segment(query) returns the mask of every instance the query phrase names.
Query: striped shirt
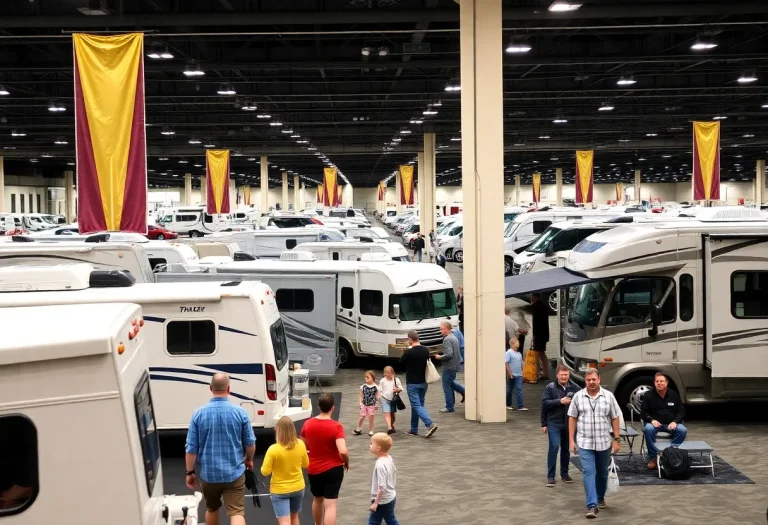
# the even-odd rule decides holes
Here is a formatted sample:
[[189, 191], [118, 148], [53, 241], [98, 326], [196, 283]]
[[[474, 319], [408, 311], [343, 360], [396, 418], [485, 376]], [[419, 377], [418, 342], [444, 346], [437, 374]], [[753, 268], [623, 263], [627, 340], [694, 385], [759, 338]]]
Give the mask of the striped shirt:
[[619, 417], [618, 404], [611, 392], [600, 387], [596, 397], [591, 397], [586, 388], [579, 391], [574, 395], [568, 409], [568, 416], [577, 418], [575, 439], [578, 446], [583, 449], [601, 451], [609, 449], [611, 445], [612, 420]]
[[225, 397], [213, 397], [209, 403], [197, 409], [192, 416], [187, 436], [186, 453], [197, 455], [197, 461], [200, 467], [199, 478], [208, 483], [229, 483], [238, 479], [245, 471], [244, 459], [245, 449], [255, 443], [255, 437], [248, 414], [244, 409], [232, 403]]

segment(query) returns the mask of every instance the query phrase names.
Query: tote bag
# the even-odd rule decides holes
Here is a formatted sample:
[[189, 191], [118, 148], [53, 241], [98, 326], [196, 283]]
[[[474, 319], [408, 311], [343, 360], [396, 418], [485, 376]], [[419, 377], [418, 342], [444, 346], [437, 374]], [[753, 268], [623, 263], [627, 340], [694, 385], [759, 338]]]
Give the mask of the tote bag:
[[538, 359], [535, 351], [529, 350], [526, 355], [523, 366], [523, 381], [527, 383], [537, 383]]
[[612, 456], [608, 472], [607, 489], [606, 489], [608, 493], [618, 493], [620, 484], [619, 479], [617, 472], [617, 468], [614, 461], [614, 459]]
[[426, 364], [425, 376], [427, 384], [434, 383], [440, 381], [441, 377], [432, 361], [428, 357]]

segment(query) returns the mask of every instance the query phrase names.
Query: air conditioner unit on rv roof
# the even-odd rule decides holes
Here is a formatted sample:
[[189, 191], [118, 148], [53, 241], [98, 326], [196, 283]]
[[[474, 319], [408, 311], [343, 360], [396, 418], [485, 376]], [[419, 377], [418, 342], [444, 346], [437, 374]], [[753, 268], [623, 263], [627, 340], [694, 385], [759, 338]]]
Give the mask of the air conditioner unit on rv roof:
[[136, 280], [127, 272], [119, 270], [95, 270], [93, 265], [81, 263], [47, 266], [12, 266], [0, 268], [0, 292], [47, 291], [65, 291], [82, 290], [90, 288], [127, 287], [132, 286]]
[[317, 257], [313, 253], [305, 251], [298, 251], [293, 250], [281, 252], [280, 261], [316, 261]]
[[737, 206], [723, 206], [725, 207], [701, 208], [688, 209], [686, 215], [689, 215], [692, 210], [695, 214], [695, 218], [703, 222], [734, 221], [764, 221], [768, 220], [768, 215], [764, 212], [760, 211], [755, 208], [748, 208]]

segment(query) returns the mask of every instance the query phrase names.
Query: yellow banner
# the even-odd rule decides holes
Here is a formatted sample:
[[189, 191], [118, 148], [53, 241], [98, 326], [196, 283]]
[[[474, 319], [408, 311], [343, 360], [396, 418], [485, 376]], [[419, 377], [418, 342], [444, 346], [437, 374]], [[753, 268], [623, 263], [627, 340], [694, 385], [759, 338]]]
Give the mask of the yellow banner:
[[250, 198], [250, 186], [246, 186], [245, 185], [243, 194], [244, 200], [244, 205], [249, 207], [251, 203]]
[[324, 170], [324, 186], [325, 190], [324, 201], [324, 205], [331, 207], [338, 205], [338, 196], [337, 189], [338, 185], [337, 176], [337, 171], [335, 167], [326, 167]]
[[414, 205], [414, 167], [411, 165], [400, 165], [400, 172], [401, 196], [401, 205]]
[[225, 194], [228, 195], [229, 163], [230, 150], [212, 150], [208, 149], [206, 154], [208, 173], [208, 184], [212, 190], [213, 204], [213, 212], [221, 214], [224, 207]]
[[616, 199], [618, 203], [620, 203], [624, 201], [623, 190], [623, 184], [619, 182], [620, 183], [616, 183]]
[[319, 184], [317, 187], [317, 202], [321, 204], [323, 203], [324, 195], [324, 188], [323, 184]]
[[577, 194], [576, 203], [592, 203], [592, 182], [594, 154], [594, 150], [584, 150], [580, 151], [576, 150], [577, 169], [576, 184], [576, 192]]
[[73, 33], [74, 50], [88, 125], [107, 230], [112, 231], [120, 230], [128, 165], [137, 86], [143, 53], [143, 34], [139, 33], [110, 36], [104, 36]]
[[540, 202], [541, 180], [541, 173], [534, 173], [532, 179], [533, 201], [537, 203]]
[[704, 200], [719, 199], [719, 156], [720, 134], [720, 121], [710, 122], [693, 122], [694, 138], [694, 167], [693, 174], [694, 200]]

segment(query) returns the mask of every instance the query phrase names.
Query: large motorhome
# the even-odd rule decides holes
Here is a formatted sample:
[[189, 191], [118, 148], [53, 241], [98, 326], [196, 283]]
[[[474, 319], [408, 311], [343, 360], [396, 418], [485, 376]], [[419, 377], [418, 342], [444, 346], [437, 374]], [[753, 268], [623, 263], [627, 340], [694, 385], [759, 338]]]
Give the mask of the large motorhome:
[[230, 214], [211, 215], [207, 213], [206, 208], [202, 206], [193, 206], [189, 207], [168, 208], [163, 210], [164, 214], [157, 219], [157, 224], [163, 228], [193, 237], [198, 237], [232, 227], [233, 223]]
[[[206, 237], [207, 241], [223, 242], [237, 245], [238, 250], [257, 258], [279, 258], [283, 251], [292, 249], [301, 244], [309, 242], [342, 241], [346, 238], [344, 234], [332, 228], [318, 227], [283, 228], [267, 230], [261, 230], [238, 232], [220, 232]], [[196, 239], [184, 242], [198, 242]]]
[[339, 341], [339, 361], [344, 364], [354, 355], [366, 355], [386, 357], [399, 357], [407, 346], [407, 331], [416, 330], [423, 344], [435, 353], [442, 348], [441, 321], [450, 320], [455, 326], [458, 322], [456, 299], [450, 277], [445, 270], [434, 264], [411, 264], [403, 272], [403, 263], [393, 262], [321, 261], [308, 252], [293, 251], [284, 253], [280, 261], [261, 260], [248, 262], [238, 262], [207, 267], [178, 265], [156, 275], [157, 281], [211, 279], [212, 274], [225, 275], [229, 278], [258, 279], [268, 284], [279, 293], [281, 288], [287, 285], [296, 289], [295, 279], [299, 276], [310, 276], [316, 279], [331, 279], [334, 291], [328, 298], [336, 316], [336, 330]]
[[272, 290], [261, 282], [236, 283], [156, 284], [134, 284], [126, 273], [119, 271], [95, 271], [90, 264], [41, 267], [8, 267], [0, 269], [0, 308], [27, 306], [108, 303], [134, 303], [142, 306], [145, 324], [141, 330], [146, 331], [145, 350], [148, 357], [158, 429], [172, 431], [185, 430], [195, 409], [206, 403], [210, 396], [208, 386], [214, 372], [228, 372], [233, 380], [231, 396], [249, 413], [254, 428], [273, 428], [280, 416], [288, 416], [296, 422], [310, 416], [310, 408], [289, 406], [289, 359], [284, 327]]
[[362, 254], [381, 254], [386, 256], [389, 260], [405, 262], [410, 260], [406, 249], [402, 244], [393, 242], [349, 239], [341, 242], [315, 242], [303, 243], [295, 249], [312, 253], [320, 260], [350, 260], [354, 261], [361, 260]]
[[[0, 464], [4, 467], [3, 479], [13, 482], [17, 498], [0, 506], [0, 521], [9, 525], [43, 524], [52, 521], [85, 525], [164, 525], [182, 519], [182, 506], [187, 508], [189, 517], [196, 521], [200, 495], [163, 498], [162, 465], [147, 364], [146, 342], [140, 307], [134, 304], [115, 303], [95, 305], [48, 306], [0, 309], [0, 325], [4, 328], [0, 342]], [[88, 495], [88, 502], [71, 521], [61, 517], [62, 509]], [[108, 464], [109, 482], [105, 483], [105, 468]]]
[[564, 267], [507, 278], [507, 296], [576, 286], [574, 298], [564, 315], [562, 359], [578, 381], [589, 368], [600, 368], [603, 386], [615, 391], [622, 408], [652, 388], [654, 372], [661, 371], [669, 377], [671, 385], [687, 404], [768, 397], [768, 362], [765, 358], [768, 309], [766, 232], [768, 224], [764, 214], [754, 209], [721, 207], [697, 210], [697, 218], [674, 222], [626, 225], [590, 236], [571, 251]]

